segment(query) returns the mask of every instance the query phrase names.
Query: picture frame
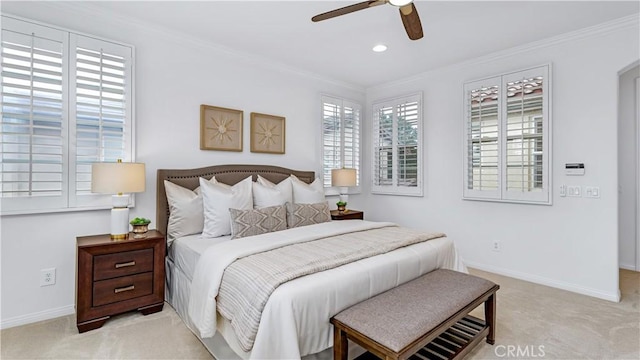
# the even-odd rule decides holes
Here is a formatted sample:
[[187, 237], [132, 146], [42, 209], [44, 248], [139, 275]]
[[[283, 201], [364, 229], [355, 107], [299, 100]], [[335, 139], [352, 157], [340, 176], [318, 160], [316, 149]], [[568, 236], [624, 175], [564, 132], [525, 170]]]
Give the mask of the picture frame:
[[250, 115], [250, 151], [258, 153], [284, 154], [285, 152], [286, 134], [285, 117], [252, 112]]
[[200, 150], [207, 150], [230, 151], [242, 152], [243, 148], [243, 110], [238, 110], [202, 104], [200, 107]]

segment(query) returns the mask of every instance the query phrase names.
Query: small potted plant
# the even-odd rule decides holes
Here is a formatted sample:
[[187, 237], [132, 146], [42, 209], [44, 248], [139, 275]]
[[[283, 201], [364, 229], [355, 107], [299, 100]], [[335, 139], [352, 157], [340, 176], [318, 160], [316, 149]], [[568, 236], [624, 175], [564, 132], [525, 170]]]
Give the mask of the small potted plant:
[[132, 225], [134, 236], [136, 238], [140, 238], [145, 236], [146, 232], [148, 232], [148, 225], [152, 222], [148, 219], [139, 217], [136, 217], [130, 221], [131, 226]]
[[336, 204], [339, 212], [344, 212], [346, 209], [347, 202], [342, 201], [338, 201]]

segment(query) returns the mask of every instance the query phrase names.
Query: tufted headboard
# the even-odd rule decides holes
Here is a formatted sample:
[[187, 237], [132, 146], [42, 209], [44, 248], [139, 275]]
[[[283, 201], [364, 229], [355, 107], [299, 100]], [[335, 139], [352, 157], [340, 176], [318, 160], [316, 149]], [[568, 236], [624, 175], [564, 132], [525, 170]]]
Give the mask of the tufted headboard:
[[164, 184], [164, 179], [186, 188], [193, 190], [199, 186], [199, 176], [208, 179], [215, 176], [219, 182], [230, 185], [233, 185], [246, 178], [251, 175], [255, 181], [259, 175], [274, 183], [278, 183], [293, 174], [301, 180], [307, 183], [313, 182], [316, 174], [312, 171], [298, 171], [276, 166], [262, 165], [249, 165], [236, 164], [232, 165], [218, 165], [193, 169], [157, 169], [156, 225], [156, 229], [166, 234], [169, 215], [169, 209]]

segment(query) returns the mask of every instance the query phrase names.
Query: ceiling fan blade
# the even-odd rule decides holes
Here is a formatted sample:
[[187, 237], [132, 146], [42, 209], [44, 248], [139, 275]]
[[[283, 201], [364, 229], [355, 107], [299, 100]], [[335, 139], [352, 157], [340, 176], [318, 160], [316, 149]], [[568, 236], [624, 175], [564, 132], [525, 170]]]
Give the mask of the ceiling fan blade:
[[412, 40], [417, 40], [423, 37], [423, 32], [421, 22], [415, 6], [412, 2], [409, 4], [404, 6], [399, 9], [402, 21], [408, 36]]
[[332, 18], [343, 15], [375, 6], [383, 4], [387, 2], [387, 0], [369, 0], [337, 9], [320, 14], [312, 17], [312, 21], [316, 22]]

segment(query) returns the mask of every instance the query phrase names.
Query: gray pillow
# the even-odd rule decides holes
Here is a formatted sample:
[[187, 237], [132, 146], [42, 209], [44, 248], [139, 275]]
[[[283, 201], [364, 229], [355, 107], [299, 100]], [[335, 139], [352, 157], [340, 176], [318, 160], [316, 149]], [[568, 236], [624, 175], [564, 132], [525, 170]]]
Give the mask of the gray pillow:
[[286, 216], [286, 209], [284, 205], [280, 205], [258, 209], [242, 210], [229, 208], [231, 221], [232, 239], [246, 237], [271, 232], [283, 230], [287, 229]]
[[332, 221], [328, 204], [325, 200], [325, 202], [310, 204], [298, 204], [286, 203], [287, 213], [287, 219], [288, 227], [291, 228], [327, 222]]

